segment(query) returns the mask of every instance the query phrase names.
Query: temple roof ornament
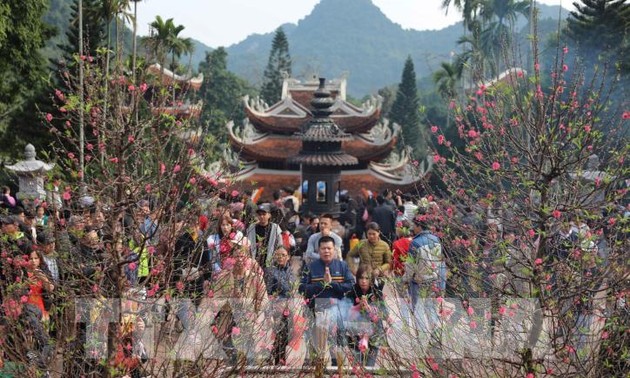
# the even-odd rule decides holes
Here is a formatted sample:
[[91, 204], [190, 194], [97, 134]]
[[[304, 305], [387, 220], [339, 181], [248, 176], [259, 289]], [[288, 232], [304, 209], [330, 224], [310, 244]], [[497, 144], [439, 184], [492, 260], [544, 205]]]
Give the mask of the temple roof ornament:
[[203, 74], [201, 73], [195, 77], [189, 75], [185, 76], [179, 75], [168, 69], [162, 66], [158, 63], [154, 63], [148, 67], [148, 71], [153, 74], [157, 76], [161, 76], [162, 80], [164, 84], [169, 85], [175, 82], [182, 84], [185, 83], [191, 86], [191, 88], [195, 90], [199, 90], [204, 78]]

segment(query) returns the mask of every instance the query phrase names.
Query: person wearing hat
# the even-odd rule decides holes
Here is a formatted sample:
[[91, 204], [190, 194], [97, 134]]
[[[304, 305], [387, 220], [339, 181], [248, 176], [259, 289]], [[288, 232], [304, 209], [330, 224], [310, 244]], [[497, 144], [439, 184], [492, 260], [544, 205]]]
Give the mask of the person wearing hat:
[[0, 217], [1, 228], [2, 234], [7, 236], [7, 242], [12, 245], [18, 248], [22, 253], [26, 253], [30, 251], [32, 245], [32, 241], [21, 231], [20, 226], [21, 223], [18, 217], [14, 215], [6, 215]]
[[246, 236], [250, 244], [250, 248], [252, 256], [263, 269], [272, 266], [273, 254], [277, 247], [282, 246], [282, 240], [281, 229], [279, 225], [271, 221], [271, 205], [268, 203], [264, 203], [257, 206], [256, 214], [258, 219], [257, 222], [249, 226], [246, 233]]

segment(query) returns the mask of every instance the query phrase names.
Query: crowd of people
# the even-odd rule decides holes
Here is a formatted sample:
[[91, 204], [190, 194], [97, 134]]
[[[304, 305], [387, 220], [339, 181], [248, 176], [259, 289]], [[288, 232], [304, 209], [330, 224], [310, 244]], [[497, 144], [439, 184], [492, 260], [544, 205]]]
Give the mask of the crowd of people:
[[[174, 215], [174, 227], [163, 227], [164, 210], [150, 198], [142, 199], [115, 222], [107, 222], [103, 206], [86, 195], [77, 206], [62, 203], [55, 211], [43, 202], [17, 200], [4, 188], [1, 217], [3, 253], [22, 263], [13, 263], [4, 256], [0, 264], [2, 315], [1, 328], [12, 317], [27, 325], [35, 341], [29, 354], [33, 364], [44, 370], [49, 370], [54, 348], [51, 337], [63, 332], [65, 307], [54, 301], [60, 286], [78, 296], [92, 297], [100, 290], [121, 284], [114, 270], [122, 268], [125, 289], [143, 293], [143, 298], [167, 297], [169, 316], [176, 318], [184, 333], [193, 329], [204, 300], [208, 298], [237, 298], [239, 305], [227, 301], [209, 323], [212, 331], [230, 361], [235, 363], [242, 359], [256, 361], [256, 350], [243, 356], [238, 345], [238, 315], [244, 311], [254, 314], [251, 321], [259, 325], [269, 324], [273, 342], [266, 364], [290, 364], [297, 339], [304, 335], [297, 323], [302, 318], [294, 307], [278, 304], [277, 299], [304, 299], [306, 304], [301, 311], [311, 311], [319, 325], [327, 324], [323, 333], [316, 331], [308, 341], [316, 351], [327, 343], [350, 347], [357, 362], [373, 367], [380, 346], [385, 345], [388, 310], [383, 297], [384, 285], [395, 285], [397, 293], [408, 297], [415, 309], [419, 298], [443, 296], [448, 289], [488, 294], [496, 277], [491, 257], [494, 240], [500, 237], [501, 225], [490, 220], [482, 224], [471, 223], [485, 235], [482, 255], [488, 258], [476, 267], [443, 249], [430, 215], [438, 205], [408, 193], [386, 191], [376, 194], [366, 191], [355, 198], [339, 193], [342, 210], [339, 214], [314, 214], [300, 211], [300, 202], [291, 187], [275, 193], [272, 201], [254, 203], [251, 192], [224, 194], [191, 212], [195, 216]], [[148, 353], [137, 333], [142, 333], [148, 319], [130, 310], [120, 330], [120, 338], [134, 347], [117, 346], [110, 362], [131, 377], [140, 377]], [[558, 233], [557, 245], [575, 244], [585, 229], [574, 225]], [[78, 343], [84, 343], [87, 330], [84, 324], [73, 334]], [[112, 227], [118, 227], [127, 238], [112, 239]], [[152, 277], [163, 271], [168, 279], [156, 284]], [[86, 367], [70, 364], [69, 373], [83, 372]], [[435, 310], [427, 309], [426, 319], [434, 319], [438, 314]], [[271, 313], [263, 311], [270, 299], [274, 299]], [[479, 282], [472, 270], [480, 270]], [[334, 365], [339, 354], [330, 356]], [[473, 211], [459, 215], [473, 217]], [[5, 348], [4, 358], [11, 359]], [[19, 342], [16, 337], [7, 344]]]

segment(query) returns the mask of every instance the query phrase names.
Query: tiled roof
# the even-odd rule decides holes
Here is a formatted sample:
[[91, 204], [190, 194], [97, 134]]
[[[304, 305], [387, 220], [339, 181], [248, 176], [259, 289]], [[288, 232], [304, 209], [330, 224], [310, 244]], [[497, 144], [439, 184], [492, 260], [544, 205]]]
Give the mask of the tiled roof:
[[298, 156], [287, 159], [290, 163], [307, 165], [314, 166], [349, 166], [358, 164], [358, 159], [343, 152], [334, 152], [336, 153], [316, 154], [310, 154], [300, 153]]

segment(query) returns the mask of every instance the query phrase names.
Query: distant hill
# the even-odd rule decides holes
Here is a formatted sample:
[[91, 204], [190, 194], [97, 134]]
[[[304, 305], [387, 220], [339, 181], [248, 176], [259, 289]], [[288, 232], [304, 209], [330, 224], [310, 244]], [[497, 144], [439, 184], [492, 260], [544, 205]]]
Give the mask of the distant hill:
[[[348, 79], [348, 90], [350, 95], [359, 98], [375, 92], [380, 88], [399, 83], [406, 56], [412, 55], [418, 80], [439, 68], [439, 63], [449, 59], [451, 51], [458, 51], [457, 40], [464, 32], [461, 22], [440, 30], [423, 31], [407, 30], [387, 18], [371, 0], [322, 0], [315, 7], [312, 12], [296, 24], [286, 24], [282, 26], [288, 38], [293, 64], [293, 76], [299, 78], [309, 78], [314, 75], [335, 78], [346, 75]], [[267, 34], [252, 34], [240, 43], [227, 47], [228, 57], [228, 68], [254, 85], [259, 85], [269, 54], [274, 33], [273, 29]], [[65, 40], [65, 31], [68, 26], [71, 0], [52, 0], [46, 20], [57, 27], [60, 34], [49, 44], [47, 56], [55, 56], [55, 44]], [[565, 20], [569, 12], [557, 6], [540, 5], [540, 30], [543, 35], [556, 30], [558, 14]], [[191, 62], [195, 69], [205, 58], [205, 53], [213, 49], [194, 39], [195, 49]], [[127, 28], [125, 36], [126, 51], [131, 44], [131, 32]], [[525, 27], [526, 23], [524, 19], [519, 22], [519, 28]], [[181, 63], [188, 64], [189, 58], [184, 56]]]
[[[439, 30], [429, 31], [406, 30], [390, 20], [369, 0], [322, 0], [309, 15], [296, 24], [285, 24], [283, 27], [289, 41], [290, 51], [293, 61], [293, 75], [298, 78], [316, 75], [332, 78], [347, 74], [349, 95], [360, 97], [399, 81], [406, 57], [411, 54], [418, 78], [428, 75], [439, 67], [439, 63], [449, 59], [451, 51], [459, 50], [456, 42], [464, 31], [461, 23]], [[258, 85], [267, 62], [274, 32], [264, 34], [253, 34], [240, 43], [228, 47], [228, 69]], [[561, 7], [540, 5], [540, 19], [551, 18], [557, 20]], [[562, 19], [566, 18], [568, 11], [562, 9]], [[527, 23], [522, 20], [519, 25], [523, 26]]]

